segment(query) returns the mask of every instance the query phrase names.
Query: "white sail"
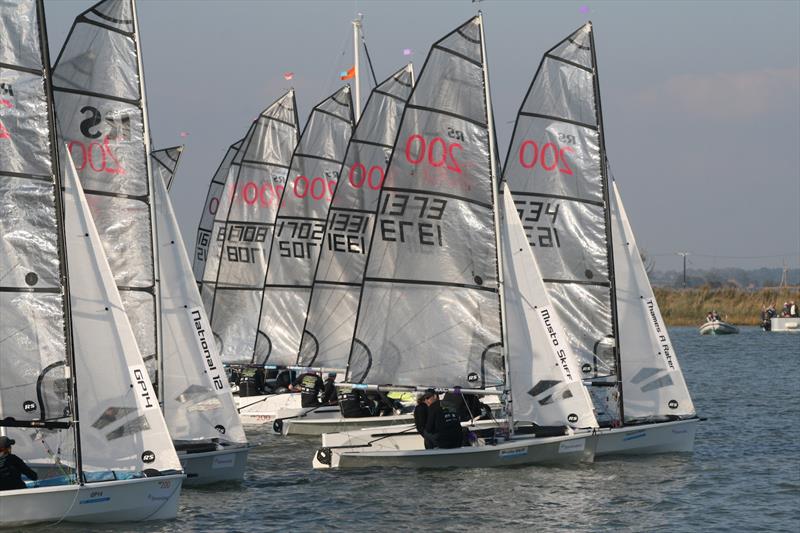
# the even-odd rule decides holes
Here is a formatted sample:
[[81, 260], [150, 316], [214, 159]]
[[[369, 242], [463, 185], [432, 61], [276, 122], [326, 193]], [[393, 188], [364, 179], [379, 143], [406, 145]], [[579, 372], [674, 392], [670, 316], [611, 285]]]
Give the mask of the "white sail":
[[616, 184], [612, 182], [611, 205], [615, 274], [621, 340], [620, 365], [622, 370], [624, 411], [626, 420], [658, 419], [668, 416], [691, 417], [696, 413], [665, 324], [656, 301]]
[[181, 470], [180, 466], [153, 387], [143, 361], [108, 264], [74, 165], [65, 150], [62, 164], [65, 228], [68, 259], [73, 339], [75, 354], [82, 458], [84, 470], [107, 470], [140, 471], [147, 468], [162, 470]]
[[[16, 440], [15, 453], [29, 460], [47, 462], [52, 452], [75, 465], [76, 458], [71, 350], [69, 319], [65, 299], [66, 263], [64, 259], [63, 220], [60, 202], [60, 188], [51, 105], [43, 24], [44, 14], [37, 9], [40, 3], [28, 1], [0, 2], [0, 433]], [[34, 428], [34, 424], [45, 426], [42, 430]]]
[[614, 336], [610, 259], [608, 247], [609, 229], [606, 222], [606, 183], [602, 158], [599, 104], [596, 88], [596, 75], [592, 51], [591, 24], [586, 24], [550, 50], [544, 55], [519, 112], [504, 171], [550, 297], [565, 327], [574, 351], [582, 363], [582, 378], [614, 375], [615, 365], [613, 349], [607, 349]]
[[184, 149], [183, 145], [151, 151], [151, 165], [156, 179], [160, 179], [165, 182], [168, 190], [170, 190]]
[[213, 223], [220, 206], [220, 201], [228, 175], [231, 163], [243, 143], [243, 139], [233, 144], [228, 148], [224, 157], [212, 178], [198, 227], [194, 254], [192, 258], [194, 275], [203, 296], [204, 303], [207, 313], [210, 309], [213, 292], [207, 298], [202, 290], [202, 281], [205, 276], [205, 272], [208, 267], [208, 253], [212, 238]]
[[524, 421], [545, 425], [567, 425], [573, 427], [598, 427], [591, 399], [582, 382], [579, 365], [570, 345], [560, 320], [548, 296], [510, 191], [504, 183], [503, 198], [503, 220], [501, 227], [505, 289], [504, 293], [508, 335], [507, 356], [512, 402], [513, 419], [517, 423]]
[[296, 364], [316, 266], [323, 240], [328, 212], [353, 126], [353, 109], [349, 86], [345, 86], [315, 106], [310, 115], [292, 158], [288, 176], [275, 221], [259, 319], [255, 351], [250, 362], [258, 364], [266, 363], [284, 366]]
[[54, 67], [53, 80], [55, 104], [61, 132], [73, 158], [110, 266], [123, 300], [125, 308], [151, 375], [158, 382], [160, 342], [158, 338], [157, 305], [159, 288], [155, 269], [152, 177], [149, 166], [149, 135], [141, 79], [138, 33], [135, 10], [131, 0], [103, 0], [85, 11], [76, 18]]
[[412, 90], [413, 74], [410, 64], [393, 74], [373, 90], [348, 146], [344, 164], [332, 198], [319, 260], [317, 266], [298, 361], [300, 365], [344, 370], [348, 361], [368, 250], [370, 246], [379, 193], [405, 104]]
[[265, 276], [273, 238], [275, 219], [286, 181], [290, 162], [298, 140], [299, 130], [294, 90], [290, 90], [263, 111], [253, 123], [240, 149], [232, 160], [213, 226], [203, 284], [204, 300], [210, 298], [209, 318], [222, 358], [227, 363], [251, 363], [254, 349]]
[[163, 350], [164, 393], [162, 397], [164, 413], [172, 438], [176, 441], [185, 441], [217, 439], [237, 443], [247, 443], [218, 351], [211, 335], [211, 331], [191, 269], [177, 222], [164, 180], [156, 180], [154, 184], [157, 215], [158, 252], [161, 281], [161, 318], [164, 335]]
[[368, 259], [347, 376], [348, 381], [375, 384], [479, 388], [505, 384], [502, 345], [501, 309], [496, 239], [490, 127], [480, 17], [475, 17], [434, 43], [407, 104], [378, 203], [377, 220]]

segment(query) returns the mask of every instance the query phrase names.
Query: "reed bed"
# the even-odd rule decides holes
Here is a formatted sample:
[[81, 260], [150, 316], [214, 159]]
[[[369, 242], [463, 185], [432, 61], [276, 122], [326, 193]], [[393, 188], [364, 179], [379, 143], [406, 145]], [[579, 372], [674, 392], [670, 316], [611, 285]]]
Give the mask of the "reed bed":
[[703, 287], [690, 289], [654, 288], [655, 295], [664, 319], [669, 326], [698, 326], [705, 322], [705, 315], [712, 310], [716, 310], [724, 320], [735, 325], [760, 325], [760, 313], [763, 306], [774, 304], [780, 315], [783, 303], [793, 300], [800, 305], [800, 288], [766, 288], [755, 290], [749, 290], [737, 288], [720, 288]]

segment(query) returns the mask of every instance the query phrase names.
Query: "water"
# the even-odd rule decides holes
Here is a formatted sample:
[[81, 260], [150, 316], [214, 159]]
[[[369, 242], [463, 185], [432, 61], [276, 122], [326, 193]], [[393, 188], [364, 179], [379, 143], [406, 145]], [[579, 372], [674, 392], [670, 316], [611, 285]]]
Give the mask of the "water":
[[312, 471], [311, 458], [318, 440], [274, 437], [267, 427], [248, 432], [251, 440], [263, 444], [251, 453], [245, 483], [201, 490], [183, 490], [179, 519], [167, 522], [119, 525], [93, 529], [82, 526], [56, 526], [58, 531], [179, 532], [244, 532], [301, 529], [464, 531], [509, 528], [532, 531], [581, 531], [666, 532], [761, 531], [797, 533], [800, 528], [800, 385], [796, 374], [800, 361], [800, 334], [763, 333], [755, 328], [743, 328], [740, 335], [703, 337], [693, 328], [672, 328], [671, 335], [698, 412], [709, 419], [698, 426], [694, 454], [601, 460], [593, 464], [563, 468], [537, 467], [474, 470], [416, 471], [394, 469], [355, 471]]

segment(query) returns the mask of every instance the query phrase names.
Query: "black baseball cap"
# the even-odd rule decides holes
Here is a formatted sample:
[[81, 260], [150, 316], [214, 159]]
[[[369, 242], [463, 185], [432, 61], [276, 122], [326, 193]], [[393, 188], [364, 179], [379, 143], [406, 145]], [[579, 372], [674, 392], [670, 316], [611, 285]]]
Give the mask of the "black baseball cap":
[[8, 448], [15, 444], [15, 440], [5, 436], [0, 436], [0, 448]]

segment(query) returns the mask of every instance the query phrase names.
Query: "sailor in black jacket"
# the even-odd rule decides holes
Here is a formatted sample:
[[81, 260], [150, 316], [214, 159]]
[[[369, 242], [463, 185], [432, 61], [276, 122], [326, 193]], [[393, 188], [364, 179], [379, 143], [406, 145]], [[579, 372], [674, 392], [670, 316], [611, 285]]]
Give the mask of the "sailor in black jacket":
[[442, 405], [435, 393], [424, 400], [428, 406], [428, 412], [424, 435], [427, 443], [429, 441], [436, 448], [457, 448], [462, 446], [463, 440], [463, 432], [458, 415], [455, 411], [448, 407]]
[[34, 481], [38, 479], [36, 472], [29, 468], [22, 459], [11, 453], [11, 447], [16, 441], [5, 436], [0, 436], [0, 491], [8, 490], [23, 489], [27, 487], [20, 476], [24, 475], [29, 479]]

